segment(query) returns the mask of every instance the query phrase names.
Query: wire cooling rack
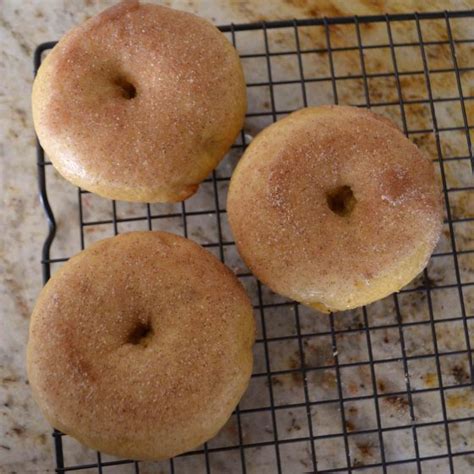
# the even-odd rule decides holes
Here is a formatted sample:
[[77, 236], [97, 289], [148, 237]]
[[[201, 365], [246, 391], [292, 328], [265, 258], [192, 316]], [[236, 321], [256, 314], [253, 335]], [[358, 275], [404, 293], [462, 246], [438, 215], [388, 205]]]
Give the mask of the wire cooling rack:
[[[180, 233], [201, 243], [235, 270], [253, 300], [258, 328], [254, 371], [248, 391], [230, 420], [217, 437], [195, 451], [165, 462], [145, 463], [117, 459], [85, 449], [67, 435], [54, 431], [56, 472], [83, 470], [89, 472], [320, 472], [421, 473], [472, 472], [474, 461], [474, 406], [472, 349], [474, 326], [473, 232], [474, 228], [471, 127], [473, 64], [465, 64], [466, 48], [471, 48], [474, 11], [464, 11], [358, 17], [330, 18], [269, 22], [225, 26], [220, 28], [239, 50], [247, 77], [249, 108], [245, 129], [220, 167], [204, 182], [196, 196], [176, 205], [152, 205], [111, 202], [73, 187], [58, 177], [38, 144], [38, 177], [41, 199], [50, 227], [42, 252], [43, 282], [47, 281], [55, 267], [96, 239], [134, 229], [166, 230]], [[278, 296], [259, 283], [239, 259], [227, 223], [225, 207], [226, 192], [233, 165], [257, 131], [295, 109], [323, 102], [346, 103], [370, 108], [397, 121], [404, 133], [432, 155], [444, 190], [445, 222], [441, 241], [424, 273], [399, 293], [362, 309], [324, 316]], [[44, 55], [55, 43], [40, 44], [34, 58], [36, 72]]]

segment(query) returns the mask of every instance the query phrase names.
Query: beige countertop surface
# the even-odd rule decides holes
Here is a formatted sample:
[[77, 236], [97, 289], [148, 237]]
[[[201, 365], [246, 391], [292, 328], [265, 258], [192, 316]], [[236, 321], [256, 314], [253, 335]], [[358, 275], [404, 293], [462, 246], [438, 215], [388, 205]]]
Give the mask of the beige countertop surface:
[[[2, 0], [0, 4], [0, 176], [1, 207], [0, 212], [0, 267], [1, 271], [0, 292], [0, 473], [52, 472], [54, 467], [51, 430], [32, 400], [25, 369], [25, 352], [29, 318], [36, 297], [42, 286], [40, 250], [47, 231], [45, 218], [38, 199], [35, 159], [35, 137], [31, 120], [30, 101], [33, 51], [39, 43], [57, 39], [72, 27], [116, 2], [109, 0], [46, 1], [28, 0]], [[160, 3], [199, 14], [218, 24], [318, 16], [337, 16], [391, 12], [409, 12], [417, 10], [467, 9], [474, 6], [471, 1], [431, 2], [402, 1], [392, 2], [366, 1], [316, 1], [294, 0], [262, 1], [173, 0]], [[68, 186], [58, 179], [58, 184], [52, 186], [64, 199], [63, 205], [55, 208], [59, 232], [55, 257], [78, 251], [77, 240], [72, 244], [67, 230], [70, 220], [70, 211], [77, 205], [76, 196], [62, 190]], [[249, 463], [247, 473], [275, 472], [264, 451], [254, 454], [254, 462]], [[473, 184], [467, 168], [449, 169], [450, 177], [457, 186]], [[455, 201], [458, 211], [474, 216], [472, 194]], [[454, 34], [474, 38], [473, 24], [459, 22], [454, 25]], [[427, 127], [423, 124], [427, 111], [413, 106], [410, 117], [414, 117], [413, 127]], [[71, 454], [75, 462], [87, 462], [91, 452], [76, 446]], [[143, 472], [169, 472], [166, 463], [144, 465]], [[375, 86], [375, 96], [385, 99], [394, 91], [382, 84]], [[315, 103], [332, 102], [330, 90], [326, 91], [316, 91]], [[254, 134], [265, 125], [257, 120], [249, 120], [246, 126], [247, 133]], [[458, 60], [472, 63], [472, 47], [458, 51]], [[293, 93], [282, 94], [280, 108], [294, 107]], [[474, 96], [474, 77], [464, 77], [466, 95]], [[472, 245], [472, 227], [460, 233], [460, 242]], [[415, 96], [423, 86], [423, 79], [405, 84]], [[460, 112], [453, 106], [439, 111], [440, 117], [450, 118]], [[432, 140], [420, 136], [419, 145], [436, 154]], [[340, 91], [340, 100], [350, 102], [355, 90], [350, 88]], [[442, 49], [433, 52], [430, 61], [442, 63], [446, 56]], [[335, 44], [344, 44], [344, 33], [335, 28], [332, 32]], [[448, 270], [441, 266], [432, 270], [441, 281], [447, 278]], [[463, 263], [462, 271], [472, 276], [474, 266], [471, 258]], [[332, 423], [328, 413], [315, 413], [321, 425]], [[419, 60], [415, 52], [406, 52], [405, 62], [409, 65]], [[204, 223], [190, 236], [198, 241], [206, 230]], [[215, 472], [232, 472], [232, 468], [216, 461]], [[355, 59], [348, 57], [341, 61], [340, 67], [350, 70]], [[472, 469], [472, 458], [459, 465], [459, 473]], [[250, 95], [248, 99], [269, 108], [265, 98]], [[458, 142], [454, 138], [445, 145], [451, 153], [455, 153]], [[466, 303], [473, 315], [474, 296], [466, 293]], [[288, 73], [293, 66], [283, 61], [275, 66]], [[428, 472], [445, 472], [443, 465], [432, 464]], [[474, 402], [469, 394], [464, 408], [472, 413]], [[453, 83], [451, 79], [440, 82], [439, 88], [451, 89]], [[372, 62], [375, 69], [383, 67], [383, 59], [374, 57]], [[358, 447], [360, 456], [370, 456], [370, 447]], [[472, 445], [472, 431], [458, 435]], [[183, 465], [183, 472], [199, 472], [192, 464]], [[450, 368], [462, 378], [466, 368], [461, 361], [461, 369]], [[397, 29], [396, 34], [409, 37], [414, 32]], [[286, 472], [305, 471], [303, 461], [298, 468], [289, 468]], [[288, 39], [283, 32], [275, 44], [284, 44]], [[446, 337], [455, 340], [458, 336], [454, 328]], [[380, 33], [376, 29], [367, 33], [372, 40]], [[259, 77], [259, 72], [249, 65], [248, 73]], [[468, 109], [469, 120], [474, 116], [471, 100]], [[324, 359], [324, 350], [316, 348], [317, 357]], [[317, 380], [313, 382], [324, 387], [330, 380]], [[434, 27], [428, 34], [435, 38], [439, 31]], [[390, 473], [412, 471], [394, 467]], [[426, 340], [420, 335], [419, 344], [429, 343], [429, 334]], [[96, 239], [102, 236], [100, 230], [90, 237]], [[316, 44], [322, 38], [312, 37]], [[410, 302], [416, 311], [416, 302]], [[402, 403], [397, 409], [405, 409]]]

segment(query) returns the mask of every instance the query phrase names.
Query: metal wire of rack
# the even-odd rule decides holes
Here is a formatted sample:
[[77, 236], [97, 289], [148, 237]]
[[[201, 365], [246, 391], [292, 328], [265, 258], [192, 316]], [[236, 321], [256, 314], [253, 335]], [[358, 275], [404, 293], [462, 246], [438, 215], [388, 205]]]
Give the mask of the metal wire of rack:
[[[461, 247], [457, 227], [474, 222], [474, 215], [459, 206], [459, 195], [465, 196], [464, 203], [473, 199], [474, 184], [453, 187], [451, 164], [474, 167], [471, 137], [473, 126], [468, 123], [468, 102], [474, 99], [463, 91], [463, 76], [474, 70], [458, 64], [457, 47], [474, 43], [474, 38], [455, 39], [452, 26], [453, 19], [474, 18], [474, 11], [461, 11], [279, 21], [224, 26], [220, 28], [240, 51], [242, 60], [258, 60], [265, 80], [248, 81], [248, 88], [264, 88], [268, 95], [265, 110], [249, 110], [248, 118], [272, 122], [298, 107], [279, 107], [279, 86], [295, 86], [299, 91], [298, 106], [312, 105], [309, 89], [311, 84], [330, 84], [333, 103], [342, 103], [341, 85], [345, 80], [358, 81], [362, 102], [351, 105], [379, 108], [395, 107], [404, 133], [413, 139], [427, 135], [432, 143], [443, 189], [446, 214], [445, 245], [434, 253], [432, 260], [451, 259], [452, 280], [435, 281], [430, 267], [412, 284], [382, 302], [375, 312], [376, 304], [348, 314], [314, 315], [304, 307], [272, 294], [240, 264], [225, 220], [225, 192], [231, 173], [220, 167], [201, 185], [207, 189], [207, 207], [194, 209], [189, 200], [173, 207], [137, 204], [127, 216], [120, 216], [120, 203], [100, 200], [108, 209], [105, 217], [91, 218], [89, 192], [76, 190], [80, 248], [87, 246], [91, 228], [105, 228], [115, 234], [138, 225], [154, 230], [169, 230], [169, 221], [187, 237], [196, 238], [192, 224], [197, 219], [212, 222], [214, 234], [199, 243], [238, 268], [237, 274], [252, 294], [259, 330], [256, 346], [256, 363], [247, 398], [238, 406], [219, 442], [210, 441], [201, 448], [159, 465], [159, 472], [400, 472], [466, 472], [474, 464], [473, 427], [473, 381], [472, 339], [474, 331], [474, 280], [467, 279], [464, 260], [474, 255], [474, 248]], [[97, 452], [86, 462], [70, 460], [65, 445], [66, 435], [54, 430], [56, 473], [83, 470], [100, 473], [121, 468], [120, 472], [158, 472], [158, 464], [151, 468], [145, 463], [107, 458]], [[50, 228], [42, 250], [43, 281], [48, 281], [53, 267], [67, 260], [68, 256], [50, 256], [57, 228], [47, 192], [47, 175], [51, 167], [38, 143], [37, 161], [40, 196]], [[434, 74], [455, 74], [455, 95], [439, 98], [434, 91]], [[459, 121], [456, 126], [440, 125], [437, 105], [452, 102], [458, 104]], [[421, 57], [421, 70], [400, 70], [400, 53], [405, 48], [416, 48]], [[375, 50], [385, 50], [391, 64], [391, 71], [369, 72], [368, 55]], [[355, 44], [333, 46], [332, 27], [347, 25], [355, 30]], [[295, 59], [297, 77], [280, 79], [273, 60], [281, 56]], [[261, 37], [263, 50], [244, 53], [239, 46], [239, 35], [250, 31]], [[336, 54], [356, 54], [360, 73], [339, 74]], [[386, 30], [387, 44], [364, 44], [362, 30], [371, 24]], [[439, 68], [430, 67], [429, 47], [447, 47], [451, 66]], [[467, 152], [451, 157], [443, 143], [442, 135], [452, 133], [465, 142]], [[423, 22], [437, 19], [444, 27], [444, 39], [433, 41], [424, 39]], [[412, 129], [409, 108], [422, 105], [433, 126]], [[380, 100], [372, 95], [371, 80], [390, 79], [392, 99]], [[416, 75], [426, 88], [425, 98], [405, 96], [405, 79]], [[326, 44], [315, 47], [302, 46], [302, 37], [310, 28], [319, 28]], [[327, 61], [329, 74], [309, 77], [306, 59], [310, 56], [316, 61]], [[395, 23], [414, 28], [415, 41], [396, 42], [393, 31]], [[295, 48], [272, 50], [271, 32], [283, 31]], [[230, 153], [236, 160], [250, 139], [244, 131]], [[44, 54], [55, 42], [40, 44], [33, 59], [36, 73]], [[405, 312], [407, 299], [415, 311]], [[419, 351], [425, 340], [431, 350]], [[363, 357], [352, 349], [363, 347]], [[419, 340], [416, 331], [425, 331]]]

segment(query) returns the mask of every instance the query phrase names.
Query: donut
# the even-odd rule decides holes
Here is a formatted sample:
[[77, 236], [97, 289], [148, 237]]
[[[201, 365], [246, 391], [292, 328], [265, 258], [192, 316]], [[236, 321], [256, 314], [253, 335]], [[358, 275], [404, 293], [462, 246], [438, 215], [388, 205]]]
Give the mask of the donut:
[[442, 224], [441, 194], [432, 162], [400, 132], [392, 122], [367, 110], [345, 106], [320, 106], [297, 111], [265, 129], [251, 142], [232, 175], [227, 203], [228, 218], [240, 255], [253, 273], [273, 291], [323, 312], [343, 311], [368, 304], [397, 291], [410, 282], [425, 266], [439, 238]]
[[100, 241], [75, 256], [53, 275], [40, 294], [32, 314], [27, 352], [28, 377], [35, 399], [47, 420], [56, 428], [94, 449], [117, 456], [141, 460], [158, 460], [168, 458], [197, 447], [215, 435], [228, 419], [247, 387], [252, 369], [252, 347], [255, 335], [252, 307], [244, 290], [232, 272], [210, 253], [188, 239], [164, 232], [133, 232]]
[[33, 86], [32, 103], [34, 125], [40, 142], [57, 171], [70, 182], [96, 194], [113, 199], [143, 202], [174, 202], [184, 200], [196, 192], [200, 183], [217, 165], [229, 149], [242, 127], [246, 110], [246, 87], [238, 54], [222, 33], [207, 21], [189, 13], [135, 1], [126, 1], [106, 10], [66, 34], [46, 57], [39, 70]]

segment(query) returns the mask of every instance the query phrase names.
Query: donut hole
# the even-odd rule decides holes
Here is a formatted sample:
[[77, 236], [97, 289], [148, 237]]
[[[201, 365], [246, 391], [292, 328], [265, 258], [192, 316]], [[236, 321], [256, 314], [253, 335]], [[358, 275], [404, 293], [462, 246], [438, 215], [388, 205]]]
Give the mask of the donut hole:
[[347, 216], [351, 214], [354, 208], [356, 201], [352, 190], [350, 186], [344, 185], [327, 192], [326, 195], [327, 204], [331, 211], [340, 216]]
[[119, 77], [115, 79], [114, 83], [120, 90], [121, 96], [126, 99], [129, 100], [135, 98], [137, 93], [136, 88], [131, 82], [126, 79], [122, 77]]
[[129, 334], [127, 339], [127, 343], [134, 345], [138, 345], [146, 347], [150, 341], [153, 334], [153, 330], [150, 323], [138, 322]]

